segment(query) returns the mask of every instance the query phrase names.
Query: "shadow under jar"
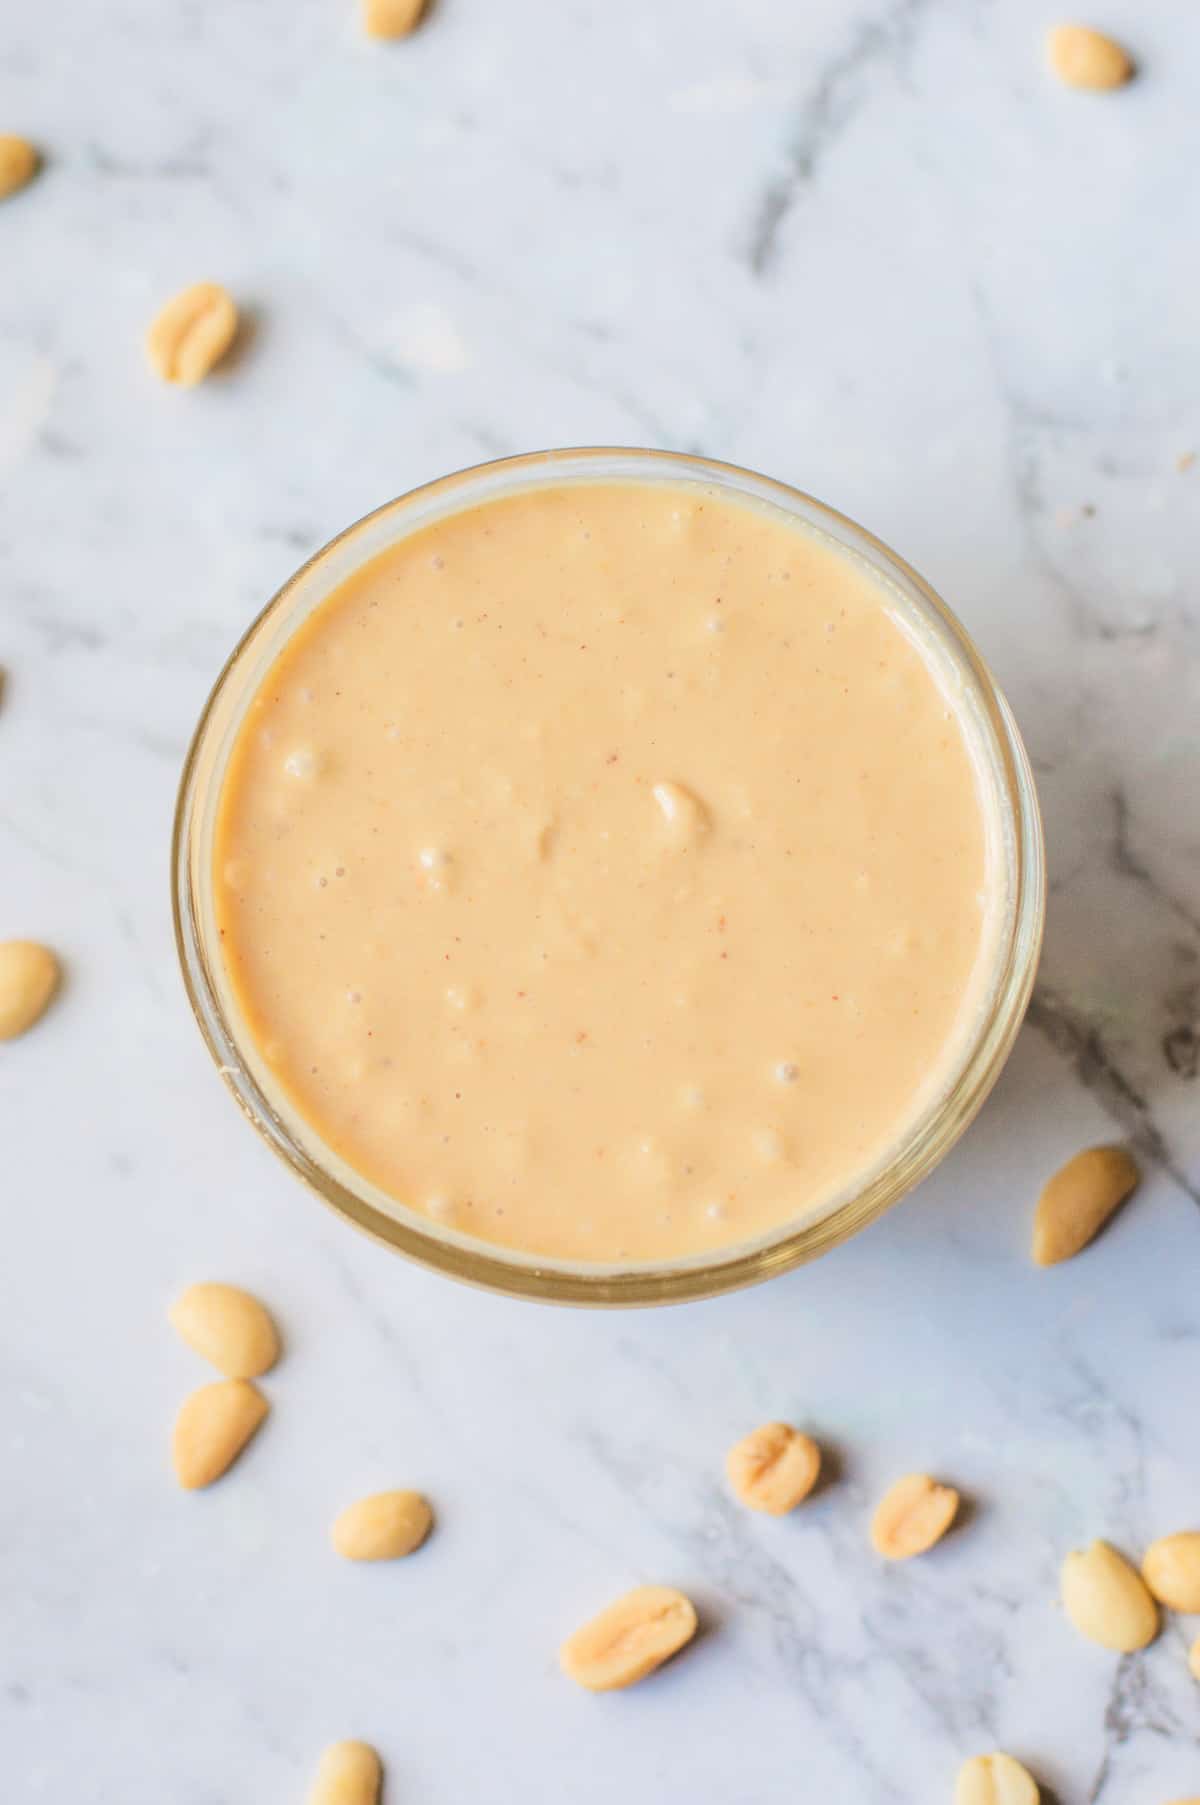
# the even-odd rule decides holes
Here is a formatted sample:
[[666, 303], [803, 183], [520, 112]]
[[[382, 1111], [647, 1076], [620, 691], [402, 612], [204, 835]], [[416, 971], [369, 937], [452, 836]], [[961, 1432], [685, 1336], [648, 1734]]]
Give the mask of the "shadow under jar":
[[867, 532], [804, 494], [742, 469], [690, 456], [590, 448], [515, 457], [444, 478], [375, 511], [318, 552], [271, 601], [230, 657], [201, 716], [182, 775], [173, 848], [174, 912], [183, 977], [205, 1040], [245, 1114], [274, 1149], [327, 1203], [393, 1248], [456, 1277], [513, 1294], [580, 1304], [654, 1304], [711, 1295], [784, 1271], [837, 1245], [897, 1201], [943, 1157], [979, 1109], [1009, 1053], [1032, 989], [1045, 910], [1041, 826], [1029, 764], [1006, 702], [958, 621], [918, 576]]

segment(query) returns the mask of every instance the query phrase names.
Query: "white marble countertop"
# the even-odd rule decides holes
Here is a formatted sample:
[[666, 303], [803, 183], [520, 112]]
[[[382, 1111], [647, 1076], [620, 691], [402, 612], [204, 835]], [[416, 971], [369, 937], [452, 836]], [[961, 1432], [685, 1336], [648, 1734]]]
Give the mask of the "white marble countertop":
[[[1137, 1555], [1152, 1536], [1200, 1522], [1196, 1371], [1200, 1344], [1200, 784], [1200, 471], [1175, 468], [1200, 442], [1195, 155], [1200, 13], [1184, 0], [1096, 8], [1144, 59], [1137, 86], [1103, 100], [1057, 90], [1039, 57], [1047, 8], [1030, 0], [663, 1], [627, 10], [580, 0], [449, 0], [410, 44], [374, 48], [358, 38], [350, 0], [67, 1], [8, 11], [0, 38], [0, 125], [41, 141], [48, 168], [0, 221], [0, 934], [38, 934], [64, 950], [71, 981], [39, 1031], [0, 1052], [0, 1175], [6, 1237], [0, 1335], [0, 1737], [4, 1804], [241, 1805], [300, 1800], [323, 1742], [359, 1734], [385, 1752], [394, 1804], [809, 1801], [938, 1805], [965, 1755], [999, 1745], [1029, 1761], [1062, 1805], [1156, 1805], [1200, 1790], [1200, 1701], [1177, 1618], [1147, 1655], [1120, 1660], [1076, 1639], [1055, 1602], [1062, 1553], [1099, 1534]], [[964, 1144], [915, 1198], [835, 1257], [750, 1294], [675, 1311], [589, 1316], [479, 1296], [398, 1262], [322, 1211], [245, 1128], [214, 1074], [182, 998], [169, 925], [166, 852], [177, 773], [193, 720], [232, 640], [284, 575], [338, 527], [421, 479], [501, 452], [587, 441], [695, 447], [788, 478], [866, 521], [934, 580], [983, 643], [1022, 721], [1042, 782], [1053, 886], [1038, 1002], [1001, 1086]], [[201, 1497], [173, 1488], [164, 1441], [178, 1399], [204, 1375], [163, 1323], [172, 1291], [202, 1274], [243, 1280], [275, 1303], [289, 1338], [269, 1426], [233, 1478]], [[622, 1588], [648, 1578], [685, 1585], [708, 1623], [701, 1646], [636, 1694], [594, 1700], [556, 1673], [559, 1638]], [[1085, 1257], [1048, 1275], [1027, 1262], [1032, 1197], [1062, 1156], [1117, 1134], [1148, 1156], [1140, 1195]], [[222, 377], [191, 395], [162, 389], [142, 365], [142, 327], [165, 295], [200, 276], [224, 280], [256, 318], [252, 337]], [[840, 1479], [792, 1520], [752, 1519], [726, 1500], [720, 1461], [735, 1435], [775, 1414], [812, 1426], [839, 1454]], [[925, 1562], [882, 1572], [863, 1531], [880, 1487], [913, 1466], [945, 1474], [976, 1500], [971, 1522]], [[327, 1550], [327, 1521], [350, 1496], [393, 1482], [427, 1487], [441, 1528], [421, 1558], [389, 1570], [347, 1569]]]

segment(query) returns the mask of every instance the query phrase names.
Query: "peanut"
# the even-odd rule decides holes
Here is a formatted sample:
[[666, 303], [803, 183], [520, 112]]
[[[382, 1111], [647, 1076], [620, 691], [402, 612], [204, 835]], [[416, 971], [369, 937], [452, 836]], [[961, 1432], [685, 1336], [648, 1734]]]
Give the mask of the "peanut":
[[363, 0], [363, 24], [367, 35], [381, 39], [397, 39], [409, 35], [418, 25], [425, 10], [426, 0]]
[[1160, 1538], [1149, 1547], [1142, 1563], [1142, 1575], [1152, 1595], [1162, 1604], [1173, 1610], [1186, 1613], [1200, 1613], [1200, 1532], [1188, 1531]]
[[871, 1539], [877, 1552], [889, 1561], [907, 1559], [927, 1551], [947, 1532], [958, 1510], [959, 1496], [957, 1491], [923, 1474], [911, 1474], [897, 1481], [887, 1492], [877, 1508], [871, 1524]]
[[13, 1039], [29, 1030], [44, 1013], [58, 985], [60, 972], [57, 958], [46, 946], [31, 941], [13, 940], [0, 943], [0, 1040]]
[[200, 1489], [213, 1483], [228, 1469], [254, 1435], [268, 1414], [269, 1404], [253, 1384], [243, 1379], [226, 1379], [202, 1387], [186, 1398], [175, 1421], [172, 1445], [174, 1468], [180, 1485], [186, 1489]]
[[40, 160], [36, 148], [23, 137], [0, 133], [0, 200], [12, 195], [28, 184], [36, 173]]
[[1025, 1767], [1007, 1754], [996, 1753], [974, 1757], [960, 1769], [955, 1788], [954, 1805], [1038, 1805], [1040, 1794], [1038, 1786]]
[[365, 1743], [357, 1741], [344, 1741], [332, 1745], [325, 1750], [320, 1760], [315, 1779], [308, 1795], [308, 1805], [377, 1805], [382, 1779], [381, 1761], [375, 1750]]
[[770, 1422], [753, 1431], [733, 1446], [727, 1455], [726, 1468], [731, 1485], [738, 1498], [751, 1509], [778, 1516], [789, 1513], [811, 1492], [819, 1474], [821, 1456], [819, 1448], [813, 1440], [786, 1423]]
[[1080, 1634], [1109, 1649], [1124, 1653], [1140, 1649], [1155, 1639], [1159, 1626], [1157, 1606], [1133, 1565], [1107, 1543], [1097, 1540], [1085, 1551], [1072, 1551], [1063, 1563], [1061, 1578], [1062, 1600], [1067, 1616]]
[[190, 1285], [176, 1300], [169, 1312], [169, 1321], [181, 1338], [195, 1351], [230, 1378], [250, 1379], [263, 1375], [275, 1365], [280, 1351], [278, 1332], [268, 1311], [258, 1299], [236, 1286], [215, 1282], [203, 1282]]
[[670, 782], [658, 782], [653, 785], [652, 796], [658, 807], [660, 824], [666, 846], [675, 853], [686, 853], [695, 849], [703, 840], [711, 826], [709, 814], [702, 801], [682, 785]]
[[1049, 1266], [1070, 1258], [1087, 1245], [1138, 1184], [1141, 1174], [1133, 1158], [1121, 1147], [1103, 1146], [1082, 1151], [1064, 1164], [1045, 1185], [1038, 1200], [1033, 1233], [1032, 1257], [1039, 1266]]
[[238, 317], [234, 302], [226, 290], [214, 283], [198, 283], [177, 294], [163, 307], [150, 326], [146, 339], [146, 350], [152, 368], [164, 381], [190, 387], [202, 381], [225, 354], [237, 333]]
[[663, 1586], [643, 1586], [626, 1594], [573, 1634], [560, 1649], [560, 1662], [565, 1673], [586, 1689], [598, 1692], [626, 1688], [647, 1676], [689, 1642], [697, 1630], [697, 1616], [691, 1601], [679, 1591]]
[[1096, 91], [1112, 90], [1126, 84], [1134, 74], [1134, 61], [1122, 45], [1093, 29], [1082, 25], [1065, 24], [1052, 28], [1047, 41], [1048, 54], [1052, 70], [1064, 84], [1075, 88]]
[[432, 1524], [432, 1512], [426, 1499], [416, 1491], [397, 1490], [364, 1497], [344, 1510], [334, 1522], [331, 1533], [334, 1549], [346, 1559], [357, 1561], [377, 1561], [401, 1558], [415, 1551], [426, 1539]]

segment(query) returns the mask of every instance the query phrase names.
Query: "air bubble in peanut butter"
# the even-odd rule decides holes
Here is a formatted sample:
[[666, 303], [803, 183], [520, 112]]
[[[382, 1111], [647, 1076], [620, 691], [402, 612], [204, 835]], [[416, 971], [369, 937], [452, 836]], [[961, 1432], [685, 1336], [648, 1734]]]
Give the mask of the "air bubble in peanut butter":
[[284, 770], [290, 777], [302, 780], [311, 780], [317, 773], [317, 757], [310, 747], [296, 747], [286, 755], [284, 762]]

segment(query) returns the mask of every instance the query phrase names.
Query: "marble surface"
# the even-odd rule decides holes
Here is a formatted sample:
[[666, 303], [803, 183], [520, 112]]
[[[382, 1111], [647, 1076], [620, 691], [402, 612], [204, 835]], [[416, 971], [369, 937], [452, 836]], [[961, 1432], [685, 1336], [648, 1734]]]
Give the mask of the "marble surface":
[[[1200, 1141], [1196, 1077], [1200, 1005], [1200, 604], [1196, 584], [1200, 451], [1195, 139], [1200, 13], [1184, 0], [1098, 7], [1143, 59], [1138, 85], [1108, 100], [1057, 91], [1039, 57], [1047, 8], [1030, 0], [826, 0], [608, 8], [583, 0], [450, 0], [408, 45], [369, 47], [346, 0], [66, 1], [7, 12], [0, 38], [0, 123], [45, 145], [46, 172], [0, 219], [0, 935], [37, 933], [64, 949], [70, 984], [41, 1029], [0, 1053], [0, 1176], [5, 1232], [0, 1340], [0, 1728], [6, 1802], [209, 1805], [298, 1800], [326, 1739], [361, 1734], [387, 1755], [391, 1801], [834, 1801], [934, 1805], [967, 1754], [1000, 1745], [1029, 1761], [1061, 1805], [1157, 1805], [1200, 1790], [1200, 1694], [1183, 1656], [1200, 1623], [1172, 1620], [1149, 1653], [1122, 1661], [1076, 1639], [1054, 1600], [1062, 1553], [1098, 1534], [1128, 1549], [1200, 1519]], [[312, 1202], [243, 1125], [209, 1065], [177, 980], [167, 901], [167, 842], [178, 769], [193, 720], [232, 640], [282, 577], [342, 524], [424, 477], [511, 450], [592, 441], [694, 447], [789, 478], [872, 525], [932, 579], [979, 637], [1024, 724], [1044, 795], [1053, 893], [1041, 987], [1009, 1070], [973, 1132], [918, 1196], [833, 1258], [753, 1293], [677, 1311], [591, 1316], [461, 1291], [370, 1246]], [[174, 1288], [201, 1274], [241, 1279], [274, 1301], [289, 1338], [269, 1426], [234, 1478], [203, 1497], [174, 1490], [163, 1445], [175, 1404], [204, 1374], [163, 1324]], [[597, 1701], [555, 1670], [559, 1638], [620, 1589], [647, 1578], [686, 1585], [706, 1618], [701, 1645], [640, 1692]], [[1027, 1262], [1032, 1196], [1063, 1155], [1116, 1135], [1148, 1157], [1142, 1193], [1086, 1257], [1047, 1275]], [[254, 321], [231, 368], [194, 395], [165, 391], [144, 370], [139, 338], [161, 298], [199, 276], [227, 281]], [[774, 1414], [811, 1426], [837, 1454], [837, 1480], [791, 1521], [759, 1521], [732, 1508], [720, 1472], [728, 1441]], [[968, 1524], [927, 1561], [883, 1572], [863, 1535], [878, 1490], [913, 1466], [944, 1473], [975, 1500]], [[347, 1570], [326, 1548], [330, 1514], [361, 1489], [422, 1484], [438, 1503], [437, 1540], [395, 1570]]]

